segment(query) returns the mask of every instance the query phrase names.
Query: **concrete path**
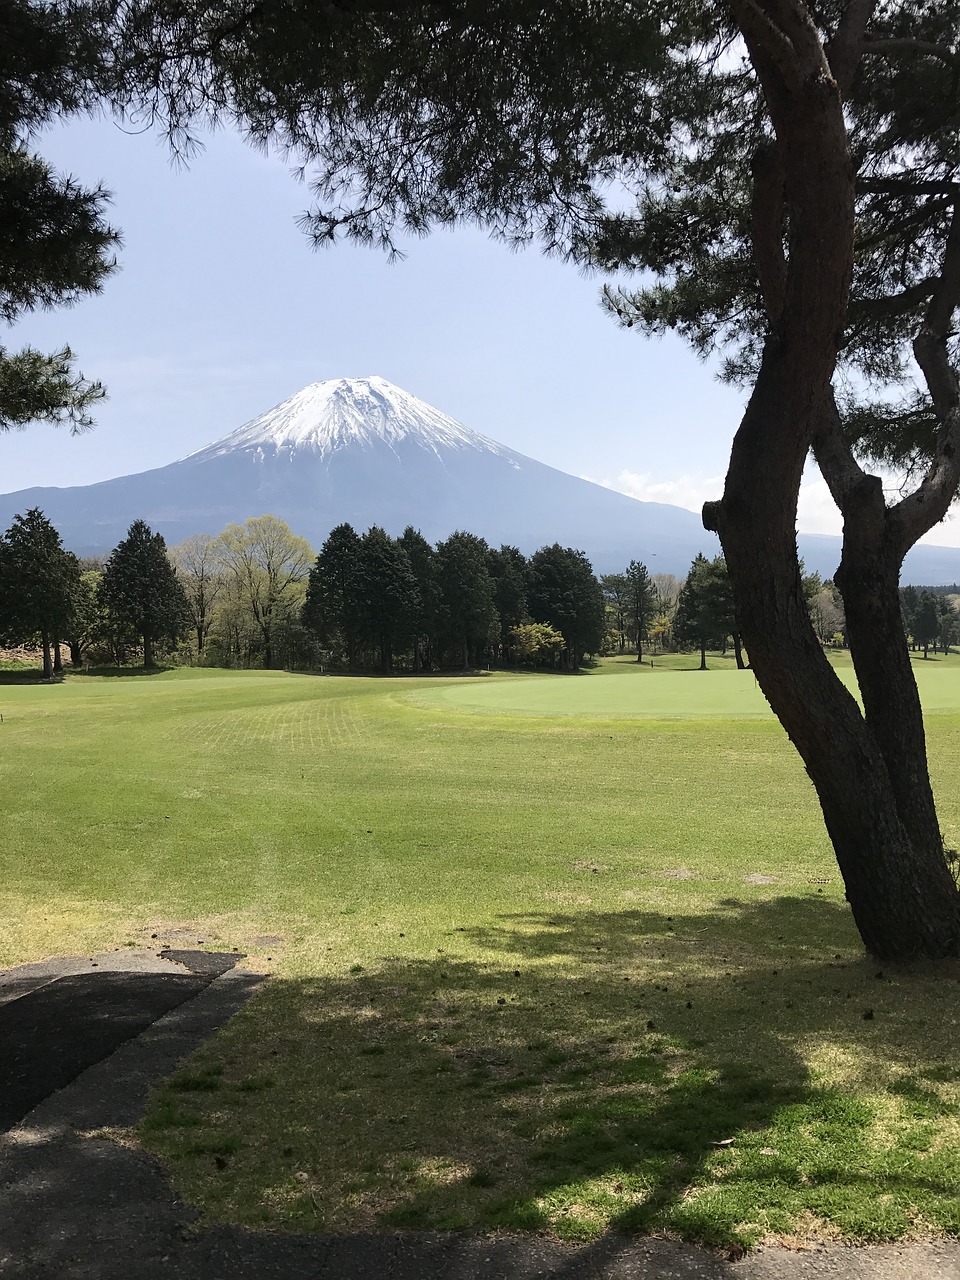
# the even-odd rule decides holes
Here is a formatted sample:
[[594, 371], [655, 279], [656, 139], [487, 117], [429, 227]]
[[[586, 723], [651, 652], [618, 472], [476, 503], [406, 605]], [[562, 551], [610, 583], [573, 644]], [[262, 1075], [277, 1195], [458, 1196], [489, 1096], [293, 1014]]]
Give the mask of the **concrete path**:
[[[149, 1088], [245, 1003], [262, 978], [233, 968], [208, 978], [201, 988], [42, 1102], [0, 1139], [0, 1278], [12, 1280], [784, 1280], [960, 1280], [960, 1243], [796, 1252], [766, 1248], [735, 1262], [702, 1249], [663, 1240], [607, 1237], [591, 1247], [571, 1248], [535, 1237], [473, 1237], [433, 1234], [365, 1234], [350, 1236], [282, 1236], [200, 1226], [193, 1212], [174, 1198], [162, 1169], [144, 1154], [107, 1139], [85, 1136], [96, 1129], [131, 1126], [141, 1117]], [[0, 1001], [7, 1009], [28, 992], [78, 976], [89, 977], [98, 958], [27, 987], [28, 973], [0, 975]], [[140, 976], [200, 977], [175, 964], [170, 955], [141, 960]], [[20, 996], [9, 995], [19, 982]]]

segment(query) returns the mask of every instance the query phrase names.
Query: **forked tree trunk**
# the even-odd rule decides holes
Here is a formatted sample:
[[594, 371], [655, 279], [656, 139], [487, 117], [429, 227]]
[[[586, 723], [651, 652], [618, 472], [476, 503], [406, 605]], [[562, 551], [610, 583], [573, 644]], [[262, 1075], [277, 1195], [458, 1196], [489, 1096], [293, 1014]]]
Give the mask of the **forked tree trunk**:
[[[867, 949], [881, 959], [896, 960], [954, 955], [960, 950], [960, 898], [945, 861], [929, 787], [919, 703], [912, 711], [902, 663], [909, 663], [903, 637], [893, 644], [890, 576], [879, 563], [858, 566], [856, 587], [851, 564], [846, 566], [847, 591], [855, 617], [851, 634], [856, 636], [858, 677], [864, 682], [867, 719], [827, 661], [808, 616], [796, 552], [795, 505], [783, 502], [783, 494], [797, 494], [804, 455], [790, 457], [779, 445], [792, 428], [781, 360], [767, 356], [734, 446], [723, 501], [704, 508], [705, 523], [718, 531], [731, 574], [738, 620], [760, 686], [802, 758], [816, 790], [856, 923]], [[881, 634], [869, 642], [870, 627], [879, 624]], [[908, 712], [902, 725], [897, 720], [905, 707]]]

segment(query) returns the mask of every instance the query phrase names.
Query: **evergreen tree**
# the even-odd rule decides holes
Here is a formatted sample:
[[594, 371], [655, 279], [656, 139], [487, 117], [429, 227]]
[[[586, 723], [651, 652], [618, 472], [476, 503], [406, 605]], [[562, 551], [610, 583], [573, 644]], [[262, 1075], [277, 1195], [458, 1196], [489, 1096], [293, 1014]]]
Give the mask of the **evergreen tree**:
[[657, 599], [656, 590], [645, 565], [632, 559], [624, 575], [627, 586], [627, 612], [628, 626], [636, 645], [638, 663], [642, 663], [642, 643], [647, 634], [648, 627], [656, 613]]
[[98, 590], [103, 571], [97, 567], [84, 569], [81, 563], [79, 577], [73, 599], [73, 611], [62, 637], [69, 647], [71, 665], [76, 668], [82, 666], [84, 653], [99, 637], [103, 629], [103, 615], [98, 598]]
[[[44, 677], [49, 679], [59, 666], [59, 642], [68, 632], [74, 611], [80, 577], [79, 562], [73, 554], [64, 550], [59, 534], [39, 509], [33, 507], [23, 516], [18, 515], [0, 542], [0, 634], [6, 644], [24, 644], [40, 639]], [[53, 657], [53, 650], [57, 650], [57, 662]]]
[[573, 670], [578, 670], [585, 654], [599, 652], [605, 633], [605, 607], [602, 592], [584, 552], [554, 544], [540, 549], [530, 558], [528, 576], [528, 605], [534, 621], [546, 622], [563, 634], [566, 642], [567, 661]]
[[361, 538], [357, 566], [357, 597], [358, 619], [362, 634], [378, 648], [381, 671], [387, 675], [392, 671], [394, 655], [412, 643], [415, 634], [420, 602], [417, 582], [404, 546], [389, 537], [381, 527], [373, 526]]
[[359, 608], [359, 567], [361, 538], [349, 523], [342, 523], [333, 529], [324, 543], [309, 574], [306, 595], [301, 615], [302, 623], [325, 644], [342, 647], [350, 671], [357, 665], [360, 629]]
[[408, 525], [398, 540], [407, 555], [417, 585], [413, 643], [413, 670], [430, 669], [432, 651], [436, 641], [440, 604], [440, 590], [436, 574], [436, 553], [420, 532]]
[[937, 598], [940, 625], [938, 635], [938, 640], [945, 654], [949, 653], [952, 646], [956, 644], [960, 635], [960, 617], [952, 600], [944, 595]]
[[728, 618], [723, 598], [717, 587], [717, 577], [710, 562], [701, 552], [694, 560], [679, 595], [672, 628], [675, 641], [680, 645], [691, 645], [700, 651], [700, 670], [707, 670], [706, 649], [720, 646], [727, 631]]
[[488, 568], [494, 583], [495, 592], [494, 599], [500, 623], [500, 645], [502, 653], [506, 655], [512, 647], [511, 632], [527, 618], [526, 582], [527, 562], [525, 556], [514, 546], [503, 545], [498, 549], [490, 549], [487, 558]]
[[451, 650], [461, 656], [464, 670], [468, 670], [471, 664], [488, 645], [496, 642], [499, 623], [495, 603], [495, 585], [487, 567], [488, 545], [482, 538], [458, 530], [436, 547], [437, 578], [441, 595], [441, 627]]
[[[112, 59], [112, 38], [90, 4], [42, 4], [21, 0], [9, 0], [0, 7], [0, 250], [0, 318], [10, 325], [30, 311], [71, 303], [98, 290], [116, 266], [114, 252], [120, 237], [105, 221], [104, 213], [109, 197], [102, 188], [84, 188], [73, 178], [60, 175], [31, 150], [31, 143], [48, 121], [94, 106], [105, 85], [106, 70]], [[48, 355], [30, 347], [12, 353], [0, 345], [0, 431], [24, 427], [33, 421], [70, 425], [75, 433], [91, 425], [90, 410], [105, 395], [102, 386], [73, 369], [73, 354], [68, 346]]]
[[929, 646], [936, 643], [940, 628], [940, 616], [936, 599], [929, 591], [923, 591], [920, 596], [917, 607], [913, 615], [911, 624], [914, 641], [923, 649], [924, 658], [927, 659]]
[[599, 580], [608, 615], [608, 632], [612, 632], [617, 646], [622, 653], [626, 647], [628, 632], [628, 617], [630, 590], [626, 573], [602, 575]]
[[112, 552], [105, 566], [98, 591], [99, 602], [109, 615], [118, 632], [142, 642], [144, 668], [154, 667], [154, 645], [162, 641], [175, 644], [184, 633], [189, 614], [187, 602], [167, 553], [163, 535], [153, 533], [144, 521], [138, 519], [130, 527], [127, 535]]

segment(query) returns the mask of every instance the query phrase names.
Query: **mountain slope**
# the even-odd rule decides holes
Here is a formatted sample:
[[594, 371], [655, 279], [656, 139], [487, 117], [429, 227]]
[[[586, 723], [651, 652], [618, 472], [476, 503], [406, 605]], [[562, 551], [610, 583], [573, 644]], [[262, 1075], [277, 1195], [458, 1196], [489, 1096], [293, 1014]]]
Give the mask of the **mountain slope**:
[[[720, 546], [694, 513], [670, 505], [641, 502], [537, 462], [471, 430], [380, 377], [317, 382], [210, 445], [168, 466], [87, 486], [31, 489], [0, 496], [0, 528], [6, 528], [15, 514], [37, 505], [49, 516], [70, 548], [85, 554], [107, 552], [124, 536], [131, 521], [141, 517], [172, 544], [196, 532], [216, 533], [228, 523], [267, 513], [280, 517], [318, 549], [333, 526], [347, 520], [360, 531], [376, 523], [395, 535], [411, 523], [433, 542], [460, 528], [530, 551], [556, 541], [586, 550], [598, 573], [619, 571], [633, 558], [644, 560], [652, 572], [683, 574], [698, 551], [717, 555]], [[960, 581], [960, 550], [928, 548], [913, 552], [912, 581]], [[808, 568], [831, 575], [839, 557], [839, 539], [800, 539]]]

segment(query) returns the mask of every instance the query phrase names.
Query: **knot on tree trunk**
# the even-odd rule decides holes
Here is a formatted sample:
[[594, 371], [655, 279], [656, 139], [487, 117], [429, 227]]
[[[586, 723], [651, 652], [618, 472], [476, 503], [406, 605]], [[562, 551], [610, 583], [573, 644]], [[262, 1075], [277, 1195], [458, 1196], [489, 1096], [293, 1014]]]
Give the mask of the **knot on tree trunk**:
[[706, 502], [703, 506], [701, 515], [704, 528], [709, 531], [718, 533], [721, 514], [722, 502], [718, 500]]

